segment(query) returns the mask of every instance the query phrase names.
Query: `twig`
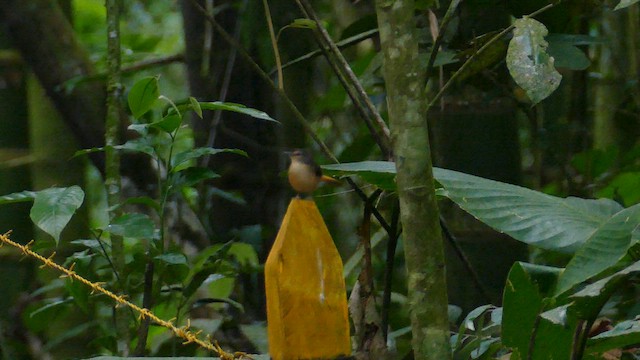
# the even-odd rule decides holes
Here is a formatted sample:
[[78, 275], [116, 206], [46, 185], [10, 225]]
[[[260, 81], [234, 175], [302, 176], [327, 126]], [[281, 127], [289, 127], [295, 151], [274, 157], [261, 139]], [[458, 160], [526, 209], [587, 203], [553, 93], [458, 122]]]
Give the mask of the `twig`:
[[492, 299], [488, 291], [481, 282], [479, 277], [477, 273], [463, 251], [454, 235], [451, 232], [442, 216], [440, 216], [440, 225], [444, 235], [448, 241], [452, 246], [456, 254], [463, 264], [471, 276], [474, 284], [486, 301], [492, 302]]
[[[249, 65], [256, 73], [261, 78], [273, 89], [304, 129], [330, 160], [335, 163], [339, 163], [339, 161], [322, 140], [318, 136], [312, 128], [307, 120], [293, 103], [283, 90], [278, 88], [268, 75], [251, 57], [244, 48], [221, 27], [212, 15], [208, 14], [196, 0], [190, 0], [194, 7], [198, 9], [207, 20], [212, 23], [215, 30], [220, 34], [221, 38], [231, 46], [237, 49], [238, 53]], [[347, 177], [346, 181], [354, 190], [363, 201], [366, 201], [367, 196], [351, 178]], [[387, 232], [391, 229], [377, 209], [373, 208], [373, 214]]]
[[262, 0], [265, 13], [266, 20], [268, 25], [269, 32], [277, 68], [278, 80], [277, 84], [279, 89], [284, 90], [284, 84], [280, 54], [276, 38], [269, 6], [267, 0]]
[[[334, 71], [342, 81], [346, 91], [350, 94], [355, 105], [359, 110], [372, 135], [386, 158], [391, 160], [392, 154], [390, 147], [390, 131], [386, 124], [375, 107], [346, 60], [335, 43], [331, 38], [315, 13], [310, 3], [306, 0], [296, 0], [305, 16], [315, 22], [316, 26], [316, 32], [320, 38], [318, 42], [322, 50], [325, 51], [325, 47], [323, 43], [328, 47], [326, 57], [334, 69]], [[378, 129], [374, 127], [373, 122], [377, 123]]]
[[439, 30], [438, 35], [434, 42], [429, 58], [428, 64], [425, 72], [425, 76], [427, 83], [432, 75], [431, 74], [439, 49], [444, 37], [444, 34], [449, 23], [453, 17], [453, 15], [458, 7], [462, 0], [453, 0], [450, 4], [441, 23]]
[[395, 263], [395, 259], [396, 249], [400, 233], [398, 230], [399, 226], [399, 215], [400, 213], [399, 202], [396, 200], [392, 213], [391, 224], [391, 230], [389, 233], [389, 238], [387, 246], [384, 281], [384, 286], [381, 313], [381, 325], [383, 334], [383, 338], [385, 342], [387, 341], [389, 322], [389, 315], [391, 300], [392, 280]]
[[177, 336], [185, 340], [184, 344], [194, 343], [206, 349], [214, 352], [224, 359], [234, 359], [234, 355], [226, 353], [209, 339], [205, 341], [198, 338], [199, 332], [194, 333], [189, 330], [190, 326], [189, 321], [185, 327], [176, 327], [172, 322], [163, 320], [158, 317], [146, 308], [142, 308], [134, 304], [127, 300], [125, 295], [118, 295], [106, 289], [99, 283], [92, 282], [77, 274], [73, 269], [74, 265], [69, 268], [66, 268], [52, 261], [53, 253], [48, 259], [30, 249], [32, 241], [26, 245], [22, 245], [9, 239], [9, 233], [0, 235], [0, 241], [20, 249], [26, 255], [32, 257], [43, 263], [41, 267], [48, 267], [63, 273], [63, 276], [80, 282], [91, 288], [94, 292], [98, 292], [103, 294], [115, 301], [119, 304], [127, 307], [139, 314], [142, 319], [148, 318], [159, 325], [169, 329]]

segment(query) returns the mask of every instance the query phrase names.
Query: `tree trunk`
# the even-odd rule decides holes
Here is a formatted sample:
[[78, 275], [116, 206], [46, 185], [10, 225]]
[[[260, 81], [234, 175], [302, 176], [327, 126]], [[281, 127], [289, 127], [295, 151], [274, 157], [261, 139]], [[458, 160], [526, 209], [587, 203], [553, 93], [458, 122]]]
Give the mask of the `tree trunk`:
[[[103, 144], [103, 129], [105, 92], [102, 81], [81, 81], [70, 87], [68, 81], [93, 74], [92, 64], [77, 39], [69, 22], [55, 0], [5, 0], [0, 3], [0, 20], [14, 44], [20, 50], [25, 61], [32, 69], [48, 95], [52, 100], [83, 148], [97, 147]], [[102, 161], [96, 160], [98, 167], [102, 170]]]
[[390, 124], [397, 171], [397, 182], [400, 205], [408, 283], [408, 297], [413, 337], [412, 342], [415, 359], [436, 359], [441, 360], [450, 358], [447, 292], [443, 244], [439, 221], [439, 215], [432, 171], [431, 156], [426, 116], [426, 100], [424, 88], [424, 72], [419, 64], [417, 31], [414, 19], [415, 3], [410, 0], [400, 0], [393, 2], [378, 0], [376, 4], [382, 51], [384, 55], [383, 71], [386, 87]]

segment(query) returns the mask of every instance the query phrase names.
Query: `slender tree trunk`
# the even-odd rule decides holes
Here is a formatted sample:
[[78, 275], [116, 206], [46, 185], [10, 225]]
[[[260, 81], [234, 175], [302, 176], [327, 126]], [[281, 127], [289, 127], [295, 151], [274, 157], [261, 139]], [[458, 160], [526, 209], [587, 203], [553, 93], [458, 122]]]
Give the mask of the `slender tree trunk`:
[[[120, 8], [118, 0], [106, 0], [107, 18], [107, 103], [105, 129], [105, 142], [106, 146], [105, 155], [105, 184], [109, 208], [115, 208], [120, 202], [121, 183], [120, 172], [120, 159], [118, 153], [111, 147], [120, 144], [119, 129], [121, 125], [121, 110], [120, 106], [122, 94], [121, 74], [120, 39], [119, 23], [120, 19]], [[117, 342], [118, 353], [123, 356], [128, 356], [130, 339], [129, 326], [129, 314], [125, 307], [115, 307], [115, 320], [118, 337]], [[123, 237], [111, 234], [111, 242], [112, 256], [116, 272], [120, 273], [120, 278], [116, 277], [116, 281], [124, 276], [125, 258]], [[119, 210], [111, 210], [109, 216], [111, 221], [119, 215]], [[127, 290], [121, 288], [120, 291], [124, 292]]]
[[420, 68], [418, 57], [418, 38], [414, 19], [415, 3], [411, 0], [397, 0], [392, 2], [377, 0], [376, 5], [382, 50], [384, 55], [384, 75], [387, 93], [387, 100], [397, 172], [397, 180], [408, 280], [408, 296], [413, 336], [412, 341], [415, 359], [435, 359], [441, 360], [450, 358], [447, 292], [443, 244], [439, 222], [439, 213], [435, 194], [426, 113], [426, 100], [424, 88], [424, 72]]

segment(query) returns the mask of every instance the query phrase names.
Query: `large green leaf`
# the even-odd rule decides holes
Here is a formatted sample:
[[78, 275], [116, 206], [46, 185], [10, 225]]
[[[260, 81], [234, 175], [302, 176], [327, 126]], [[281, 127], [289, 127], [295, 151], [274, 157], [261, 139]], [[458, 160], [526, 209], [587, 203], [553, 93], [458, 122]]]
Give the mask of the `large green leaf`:
[[515, 20], [514, 24], [513, 37], [509, 44], [506, 60], [509, 71], [514, 80], [520, 87], [524, 89], [532, 103], [536, 104], [550, 95], [559, 86], [562, 76], [558, 73], [554, 67], [554, 59], [547, 54], [547, 43], [544, 39], [548, 32], [545, 26], [541, 23], [531, 18], [524, 18]]
[[146, 77], [136, 82], [130, 90], [128, 96], [128, 102], [130, 110], [135, 118], [139, 118], [150, 110], [160, 95], [158, 83], [158, 77]]
[[449, 170], [434, 168], [434, 177], [445, 189], [443, 194], [448, 197], [464, 210], [498, 231], [506, 233], [515, 239], [541, 248], [569, 253], [573, 252], [581, 245], [612, 216], [622, 210], [621, 206], [614, 201], [606, 199], [592, 200], [576, 198], [559, 198], [518, 186], [499, 182]]
[[365, 181], [385, 190], [393, 191], [396, 187], [395, 181], [396, 169], [394, 162], [378, 161], [364, 161], [360, 162], [347, 163], [327, 165], [321, 166], [326, 173], [335, 176], [348, 176], [355, 175], [359, 176]]
[[640, 203], [632, 207], [620, 211], [596, 229], [586, 242], [576, 253], [564, 270], [558, 281], [556, 294], [561, 294], [576, 285], [608, 269], [620, 261], [632, 244], [640, 240]]
[[59, 241], [61, 232], [66, 226], [77, 209], [82, 205], [84, 198], [84, 193], [80, 187], [75, 186], [64, 188], [51, 188], [40, 191], [35, 194], [34, 203], [30, 212], [30, 217], [37, 226], [55, 239], [56, 243]]
[[508, 275], [503, 297], [502, 340], [505, 345], [513, 348], [514, 353], [518, 354], [521, 359], [528, 358], [530, 339], [535, 332], [536, 320], [544, 305], [543, 301], [547, 294], [554, 286], [561, 269], [538, 265], [516, 262], [512, 267]]

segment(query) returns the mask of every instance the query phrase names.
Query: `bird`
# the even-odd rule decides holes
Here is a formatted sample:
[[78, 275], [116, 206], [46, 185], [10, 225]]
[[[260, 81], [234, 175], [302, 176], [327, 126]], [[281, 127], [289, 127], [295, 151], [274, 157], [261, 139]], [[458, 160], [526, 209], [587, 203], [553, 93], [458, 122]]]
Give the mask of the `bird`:
[[322, 171], [319, 165], [314, 161], [309, 152], [302, 149], [295, 149], [294, 151], [288, 152], [291, 162], [288, 169], [288, 180], [293, 189], [298, 193], [298, 197], [303, 197], [310, 194], [317, 189], [321, 182], [339, 183], [338, 180], [322, 174]]

